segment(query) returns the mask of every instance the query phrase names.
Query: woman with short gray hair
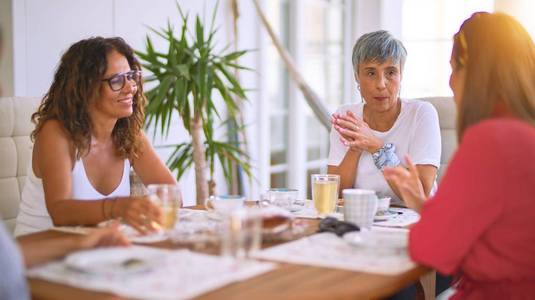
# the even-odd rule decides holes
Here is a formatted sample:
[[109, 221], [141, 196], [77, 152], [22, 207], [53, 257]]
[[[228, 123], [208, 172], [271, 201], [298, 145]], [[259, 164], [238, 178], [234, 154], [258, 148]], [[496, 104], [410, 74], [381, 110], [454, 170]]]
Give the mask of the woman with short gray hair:
[[440, 132], [437, 112], [431, 104], [421, 101], [399, 99], [403, 68], [408, 53], [402, 43], [386, 31], [380, 30], [363, 35], [357, 41], [353, 49], [352, 60], [356, 82], [362, 98], [362, 103], [343, 105], [332, 116], [332, 128], [330, 136], [330, 149], [328, 163], [328, 174], [340, 174], [340, 190], [348, 188], [361, 188], [375, 190], [379, 196], [392, 197], [394, 204], [403, 204], [401, 196], [396, 187], [385, 179], [382, 172], [384, 167], [398, 166], [408, 153], [419, 171], [421, 184], [427, 196], [434, 190], [437, 171], [440, 164], [441, 147]]

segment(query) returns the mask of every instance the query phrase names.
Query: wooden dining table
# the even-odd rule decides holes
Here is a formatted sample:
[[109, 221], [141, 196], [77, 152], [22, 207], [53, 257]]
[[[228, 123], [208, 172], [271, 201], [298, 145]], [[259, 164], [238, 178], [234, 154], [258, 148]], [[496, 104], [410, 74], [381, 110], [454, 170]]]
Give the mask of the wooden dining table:
[[[266, 299], [379, 299], [387, 297], [399, 290], [411, 284], [416, 284], [417, 299], [434, 299], [435, 272], [423, 266], [418, 265], [403, 273], [396, 275], [384, 275], [304, 265], [300, 265], [285, 263], [278, 263], [278, 267], [271, 271], [244, 281], [233, 283], [218, 289], [206, 293], [194, 299], [210, 300], [215, 299], [253, 299], [257, 300]], [[28, 278], [29, 287], [33, 299], [73, 299], [77, 300], [94, 299], [125, 299], [119, 296], [107, 293], [84, 289], [35, 278]], [[306, 231], [298, 236], [309, 235], [318, 231], [319, 219], [301, 219], [300, 221]], [[186, 246], [166, 240], [161, 242], [151, 244], [149, 246], [170, 249], [180, 249]], [[262, 244], [263, 248], [271, 247], [288, 241], [271, 240]], [[47, 234], [54, 236], [71, 233], [49, 230]], [[208, 251], [213, 252], [213, 248]]]

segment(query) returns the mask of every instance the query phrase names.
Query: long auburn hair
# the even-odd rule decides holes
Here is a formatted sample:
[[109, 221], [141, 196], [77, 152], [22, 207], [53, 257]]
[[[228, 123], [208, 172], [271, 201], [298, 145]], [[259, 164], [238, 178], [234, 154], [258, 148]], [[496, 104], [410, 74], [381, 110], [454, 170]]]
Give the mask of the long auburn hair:
[[467, 128], [485, 119], [492, 118], [497, 109], [504, 109], [513, 116], [535, 126], [535, 46], [529, 34], [517, 20], [503, 13], [475, 13], [462, 24], [458, 33], [455, 34], [452, 56], [459, 68], [466, 68], [466, 76], [463, 94], [459, 105], [457, 121], [457, 133], [459, 142]]
[[[103, 77], [107, 68], [107, 55], [114, 50], [125, 56], [131, 69], [141, 70], [140, 64], [134, 55], [133, 49], [120, 37], [107, 38], [99, 37], [94, 37], [76, 42], [65, 52], [55, 73], [52, 85], [44, 97], [42, 102], [37, 111], [32, 116], [32, 122], [37, 125], [30, 137], [35, 141], [45, 122], [49, 120], [58, 120], [66, 131], [76, 151], [76, 158], [78, 159], [90, 150], [91, 134], [92, 126], [88, 112], [90, 103], [98, 101]], [[112, 138], [118, 153], [122, 157], [132, 159], [138, 156], [140, 151], [139, 138], [144, 120], [144, 109], [146, 101], [142, 83], [137, 86], [137, 91], [133, 97], [133, 113], [128, 117], [122, 118], [117, 121], [112, 132]]]

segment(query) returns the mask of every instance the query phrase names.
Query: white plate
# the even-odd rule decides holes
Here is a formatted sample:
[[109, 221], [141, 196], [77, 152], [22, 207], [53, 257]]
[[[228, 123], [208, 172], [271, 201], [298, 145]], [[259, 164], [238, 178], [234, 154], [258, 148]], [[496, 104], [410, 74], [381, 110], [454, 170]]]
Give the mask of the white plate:
[[143, 248], [135, 247], [116, 247], [112, 248], [106, 248], [83, 251], [78, 252], [68, 255], [65, 260], [65, 264], [70, 268], [83, 272], [102, 275], [119, 275], [144, 272], [150, 271], [153, 268], [158, 266], [161, 261], [160, 255], [152, 251]]
[[167, 239], [168, 238], [163, 230], [162, 230], [152, 233], [146, 235], [142, 235], [132, 227], [124, 224], [120, 226], [120, 230], [131, 242], [136, 243], [153, 243], [163, 241]]
[[[121, 224], [119, 227], [119, 231], [125, 235], [131, 242], [136, 243], [153, 243], [163, 241], [168, 238], [165, 233], [161, 230], [156, 232], [145, 235], [141, 235], [137, 230], [130, 226], [126, 224]], [[112, 222], [116, 221], [105, 221], [98, 224], [97, 227], [105, 227], [109, 226]]]
[[162, 231], [160, 231], [155, 233], [147, 235], [136, 235], [138, 234], [128, 236], [129, 240], [134, 243], [146, 244], [159, 242], [168, 239], [168, 236]]
[[343, 239], [353, 246], [373, 248], [380, 248], [399, 249], [406, 248], [408, 244], [408, 231], [404, 230], [388, 231], [384, 230], [362, 230], [346, 233], [343, 237]]
[[374, 221], [382, 221], [387, 220], [392, 217], [395, 216], [399, 215], [398, 214], [397, 212], [389, 210], [388, 210], [382, 214], [376, 214], [374, 217]]

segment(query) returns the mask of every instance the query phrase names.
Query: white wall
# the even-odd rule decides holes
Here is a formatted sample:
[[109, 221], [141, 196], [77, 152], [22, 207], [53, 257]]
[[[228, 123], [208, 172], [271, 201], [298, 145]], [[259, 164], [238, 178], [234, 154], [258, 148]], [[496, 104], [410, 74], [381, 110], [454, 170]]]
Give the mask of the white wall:
[[535, 40], [535, 19], [533, 16], [535, 9], [535, 3], [531, 0], [495, 0], [495, 10], [509, 14], [517, 19], [526, 29], [530, 33], [531, 37]]
[[[168, 18], [178, 31], [181, 25], [181, 20], [174, 0], [49, 0], [0, 0], [3, 3], [7, 1], [12, 4], [13, 31], [14, 73], [14, 94], [18, 96], [42, 96], [51, 83], [55, 69], [63, 52], [73, 43], [81, 39], [93, 36], [121, 36], [135, 49], [144, 49], [146, 35], [149, 31], [148, 26], [159, 28], [166, 26]], [[258, 28], [251, 4], [240, 1], [242, 17], [240, 19], [241, 33], [240, 47], [252, 49], [258, 48], [257, 43]], [[232, 38], [230, 30], [230, 1], [221, 0], [216, 22], [219, 26], [218, 47], [223, 47], [230, 43]], [[190, 21], [195, 14], [205, 15], [207, 23], [211, 17], [211, 12], [217, 1], [182, 0], [180, 4], [183, 10], [190, 13]], [[154, 141], [155, 145], [177, 143], [190, 139], [182, 128], [180, 119], [176, 118], [167, 141], [158, 136]], [[195, 198], [194, 175], [192, 170], [180, 183], [187, 204], [193, 204]], [[256, 88], [257, 73], [241, 75], [245, 85], [250, 88]], [[217, 173], [218, 193], [226, 193], [227, 189], [220, 172]], [[242, 62], [252, 68], [256, 67], [256, 55], [252, 54]], [[157, 150], [162, 159], [166, 160], [171, 150], [161, 148]], [[163, 41], [151, 34], [156, 48], [163, 47]], [[251, 105], [245, 109], [254, 113], [255, 106]], [[251, 103], [255, 102], [251, 93]]]
[[11, 8], [11, 0], [0, 0], [0, 28], [2, 29], [3, 43], [3, 47], [0, 51], [3, 55], [0, 59], [0, 94], [4, 96], [13, 96], [13, 54], [12, 47], [9, 46], [12, 44], [12, 31]]

